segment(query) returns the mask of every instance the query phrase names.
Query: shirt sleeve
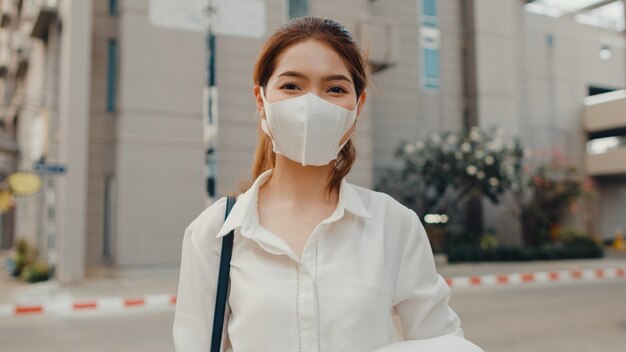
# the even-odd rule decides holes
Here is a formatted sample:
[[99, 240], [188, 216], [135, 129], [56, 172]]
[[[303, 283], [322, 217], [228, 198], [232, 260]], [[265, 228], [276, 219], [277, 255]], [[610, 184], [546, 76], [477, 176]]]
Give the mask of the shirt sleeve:
[[[210, 351], [218, 273], [219, 269], [219, 255], [214, 255], [209, 247], [205, 252], [200, 250], [194, 240], [193, 233], [193, 221], [184, 232], [177, 297], [173, 327], [173, 337], [176, 352], [205, 352]], [[225, 324], [222, 336], [222, 351], [226, 351], [230, 344], [226, 328], [229, 311], [227, 304], [225, 315]]]
[[445, 280], [436, 271], [433, 253], [425, 230], [416, 213], [411, 210], [412, 218], [411, 229], [403, 249], [397, 277], [394, 299], [394, 308], [397, 312], [405, 341], [396, 342], [376, 351], [379, 352], [432, 351], [478, 352], [483, 350], [465, 339], [460, 320], [458, 316], [448, 304], [451, 297], [451, 291]]

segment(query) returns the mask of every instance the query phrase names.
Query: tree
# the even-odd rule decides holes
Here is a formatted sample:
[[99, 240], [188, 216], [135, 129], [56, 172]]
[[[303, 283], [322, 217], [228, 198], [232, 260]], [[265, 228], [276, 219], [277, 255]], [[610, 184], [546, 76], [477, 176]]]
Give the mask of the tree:
[[446, 214], [452, 218], [458, 218], [463, 205], [474, 196], [485, 197], [494, 203], [499, 203], [501, 196], [510, 189], [522, 167], [523, 149], [519, 140], [513, 139], [505, 142], [503, 129], [491, 129], [484, 131], [473, 127], [470, 131], [433, 133], [423, 140], [402, 142], [397, 149], [395, 155], [402, 163], [401, 169], [385, 169], [378, 179], [377, 188], [386, 192], [421, 215], [430, 214]]

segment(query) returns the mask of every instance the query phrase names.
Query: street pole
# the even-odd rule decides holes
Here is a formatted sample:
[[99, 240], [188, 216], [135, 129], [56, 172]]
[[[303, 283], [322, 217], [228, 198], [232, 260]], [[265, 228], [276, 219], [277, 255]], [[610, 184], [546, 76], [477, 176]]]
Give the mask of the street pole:
[[215, 199], [216, 191], [216, 151], [217, 125], [217, 98], [216, 75], [215, 65], [216, 57], [215, 51], [216, 47], [216, 39], [214, 25], [216, 17], [217, 8], [214, 4], [214, 0], [209, 0], [206, 12], [208, 19], [208, 24], [206, 34], [207, 64], [207, 83], [205, 99], [206, 99], [204, 137], [206, 152], [206, 186], [207, 200], [209, 204]]

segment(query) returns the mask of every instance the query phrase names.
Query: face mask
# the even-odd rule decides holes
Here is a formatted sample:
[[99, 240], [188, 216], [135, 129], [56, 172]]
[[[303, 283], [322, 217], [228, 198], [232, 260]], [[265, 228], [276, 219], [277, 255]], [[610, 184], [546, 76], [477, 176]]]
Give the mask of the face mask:
[[266, 118], [262, 120], [262, 128], [268, 136], [272, 139], [274, 152], [282, 155], [305, 166], [312, 165], [320, 166], [325, 165], [335, 159], [349, 138], [339, 146], [342, 137], [352, 126], [355, 122], [358, 105], [351, 111], [329, 102], [313, 93], [309, 92], [300, 96], [268, 104], [261, 86], [261, 96], [263, 100]]

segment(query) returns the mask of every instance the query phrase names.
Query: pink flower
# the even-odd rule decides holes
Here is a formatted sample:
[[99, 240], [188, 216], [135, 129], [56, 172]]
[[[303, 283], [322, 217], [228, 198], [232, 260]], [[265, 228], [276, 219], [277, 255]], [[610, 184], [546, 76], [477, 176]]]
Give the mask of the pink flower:
[[567, 163], [567, 156], [562, 152], [560, 148], [556, 147], [552, 149], [552, 159], [555, 165], [558, 166], [565, 166]]
[[592, 180], [590, 177], [587, 177], [583, 179], [582, 184], [583, 191], [587, 193], [592, 192], [595, 187], [594, 186], [593, 178]]

